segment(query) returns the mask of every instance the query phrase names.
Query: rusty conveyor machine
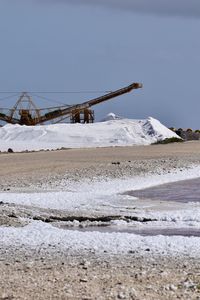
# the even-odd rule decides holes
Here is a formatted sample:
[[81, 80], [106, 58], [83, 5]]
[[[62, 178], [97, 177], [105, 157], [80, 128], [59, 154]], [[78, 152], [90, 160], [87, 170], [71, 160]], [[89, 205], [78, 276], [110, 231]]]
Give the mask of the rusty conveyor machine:
[[[12, 109], [10, 109], [10, 113], [6, 114], [0, 111], [0, 119], [8, 123], [14, 124], [27, 125], [35, 125], [44, 123], [55, 119], [62, 118], [71, 117], [71, 122], [75, 123], [76, 122], [81, 122], [81, 120], [85, 123], [93, 122], [94, 118], [91, 108], [93, 106], [109, 100], [132, 91], [132, 90], [142, 88], [142, 83], [132, 83], [130, 85], [112, 92], [110, 92], [104, 95], [76, 105], [61, 106], [46, 113], [42, 113], [43, 111], [42, 109], [38, 109], [33, 102], [30, 96], [25, 91], [20, 97], [20, 98]], [[29, 103], [32, 108], [22, 108], [18, 109], [19, 104], [23, 101], [24, 97], [26, 97]], [[18, 118], [14, 115], [17, 110], [18, 112]], [[81, 113], [84, 116], [81, 118]]]

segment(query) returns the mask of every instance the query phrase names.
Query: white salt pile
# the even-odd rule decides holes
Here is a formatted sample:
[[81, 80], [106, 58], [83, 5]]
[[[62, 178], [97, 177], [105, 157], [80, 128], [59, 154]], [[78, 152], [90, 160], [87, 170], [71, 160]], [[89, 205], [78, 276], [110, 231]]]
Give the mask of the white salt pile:
[[16, 151], [35, 150], [48, 149], [50, 150], [64, 147], [69, 148], [107, 147], [112, 146], [148, 145], [158, 141], [173, 137], [179, 137], [157, 120], [150, 117], [144, 120], [124, 119], [114, 115], [112, 112], [101, 122], [97, 122], [92, 124], [59, 124], [34, 126], [6, 125], [0, 128], [0, 151], [7, 151], [9, 147]]

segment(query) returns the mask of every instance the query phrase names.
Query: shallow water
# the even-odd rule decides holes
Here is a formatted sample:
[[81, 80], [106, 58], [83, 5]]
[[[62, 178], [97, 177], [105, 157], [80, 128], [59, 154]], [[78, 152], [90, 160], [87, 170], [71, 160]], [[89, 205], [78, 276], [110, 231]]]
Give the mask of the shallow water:
[[[147, 199], [158, 200], [184, 202], [182, 203], [193, 202], [200, 202], [200, 178], [196, 178], [198, 179], [187, 180], [155, 186], [150, 188], [145, 189], [136, 191], [130, 191], [123, 193], [126, 195], [130, 195], [142, 199]], [[64, 228], [69, 230], [88, 231], [92, 231], [107, 232], [109, 233], [114, 232], [118, 232], [131, 233], [146, 236], [164, 235], [167, 236], [193, 236], [200, 237], [200, 230], [193, 228], [148, 228], [140, 229], [132, 227], [126, 227], [126, 228], [110, 225], [112, 226], [91, 226], [83, 228], [77, 227], [73, 227], [71, 228], [67, 227]]]
[[76, 230], [82, 232], [94, 232], [96, 231], [104, 233], [130, 233], [138, 235], [147, 236], [155, 236], [160, 235], [169, 236], [173, 236], [200, 237], [200, 230], [198, 229], [184, 228], [160, 228], [139, 229], [131, 227], [127, 228], [122, 228], [115, 226], [90, 226], [82, 228], [80, 227], [68, 227], [63, 226], [62, 229], [72, 230]]
[[129, 191], [125, 193], [124, 194], [133, 196], [141, 199], [145, 199], [173, 201], [181, 202], [185, 203], [190, 202], [200, 202], [200, 178], [196, 178], [198, 179], [187, 180], [176, 182], [161, 185], [141, 190], [135, 191]]

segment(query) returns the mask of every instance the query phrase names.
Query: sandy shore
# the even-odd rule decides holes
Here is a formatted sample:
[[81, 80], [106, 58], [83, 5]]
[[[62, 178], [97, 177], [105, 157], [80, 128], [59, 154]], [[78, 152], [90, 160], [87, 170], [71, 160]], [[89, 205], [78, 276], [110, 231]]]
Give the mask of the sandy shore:
[[[87, 251], [83, 253], [59, 253], [49, 245], [49, 249], [30, 249], [25, 251], [20, 246], [0, 248], [0, 266], [1, 270], [0, 299], [144, 299], [200, 299], [200, 282], [199, 263], [197, 259], [186, 255], [182, 258], [178, 257], [168, 257], [151, 253], [151, 249], [147, 249], [143, 252], [131, 252], [125, 256], [112, 255], [105, 253], [100, 256], [91, 251]], [[175, 169], [186, 169], [200, 163], [200, 142], [189, 142], [185, 143], [165, 145], [87, 149], [72, 149], [60, 151], [28, 153], [0, 154], [0, 185], [1, 191], [13, 192], [59, 190], [61, 180], [80, 181], [87, 179], [93, 181], [103, 178], [112, 178], [133, 177], [139, 175], [167, 173]], [[21, 222], [19, 217], [48, 217], [48, 210], [1, 203], [0, 208], [0, 225], [15, 227], [25, 225], [26, 221]], [[67, 216], [65, 212], [51, 210], [51, 214], [62, 217]], [[88, 211], [87, 217], [91, 215]]]
[[112, 178], [145, 174], [148, 172], [152, 173], [175, 168], [179, 168], [200, 163], [200, 141], [191, 141], [193, 142], [178, 143], [163, 145], [124, 147], [85, 149], [72, 149], [57, 151], [52, 151], [25, 153], [0, 154], [0, 189], [30, 187], [44, 187], [45, 184], [49, 186], [53, 183], [62, 179], [73, 180], [77, 180], [97, 178], [105, 177]]

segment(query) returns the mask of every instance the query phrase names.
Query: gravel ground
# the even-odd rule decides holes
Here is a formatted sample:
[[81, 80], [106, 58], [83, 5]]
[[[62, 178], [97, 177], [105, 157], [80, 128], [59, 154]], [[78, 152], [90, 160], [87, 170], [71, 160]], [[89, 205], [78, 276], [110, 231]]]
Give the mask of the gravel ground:
[[[0, 292], [0, 299], [96, 299], [145, 299], [149, 300], [172, 299], [200, 299], [200, 281], [199, 262], [194, 258], [187, 255], [180, 257], [155, 256], [148, 248], [145, 253], [130, 253], [126, 256], [111, 256], [107, 253], [101, 257], [92, 252], [59, 254], [56, 250], [45, 249], [42, 253], [28, 249], [24, 250], [19, 247], [7, 248], [3, 246], [0, 250], [0, 267], [1, 271]], [[13, 192], [59, 190], [63, 180], [80, 181], [87, 179], [93, 180], [128, 177], [138, 175], [167, 173], [175, 169], [189, 168], [200, 163], [200, 142], [188, 142], [179, 144], [138, 147], [122, 147], [95, 149], [82, 149], [46, 152], [4, 154], [0, 154], [0, 185], [1, 191]], [[28, 207], [8, 205], [0, 203], [0, 226], [25, 226], [26, 222], [19, 217], [47, 217], [50, 211]], [[55, 215], [63, 217], [63, 211], [53, 211]]]
[[36, 253], [22, 253], [15, 258], [10, 259], [11, 255], [9, 251], [7, 257], [1, 258], [0, 265], [1, 271], [0, 294], [0, 299], [89, 299], [130, 299], [157, 300], [176, 299], [200, 299], [200, 280], [199, 263], [189, 258], [184, 260], [166, 257], [154, 257], [149, 253], [144, 256], [132, 253], [126, 257], [110, 256], [97, 257], [92, 253], [82, 256], [75, 256], [53, 257], [49, 257], [47, 252], [45, 256], [34, 255]]
[[51, 188], [55, 188], [58, 184], [59, 190], [61, 180], [66, 180], [79, 181], [85, 179], [91, 180], [104, 178], [112, 178], [131, 177], [136, 175], [153, 174], [158, 174], [164, 172], [169, 172], [179, 167], [179, 169], [189, 167], [194, 164], [200, 164], [200, 141], [194, 141], [192, 142], [179, 143], [164, 145], [141, 146], [127, 147], [100, 148], [90, 149], [71, 149], [60, 151], [32, 152], [26, 153], [0, 154], [0, 190], [4, 191], [25, 190], [45, 190]]

